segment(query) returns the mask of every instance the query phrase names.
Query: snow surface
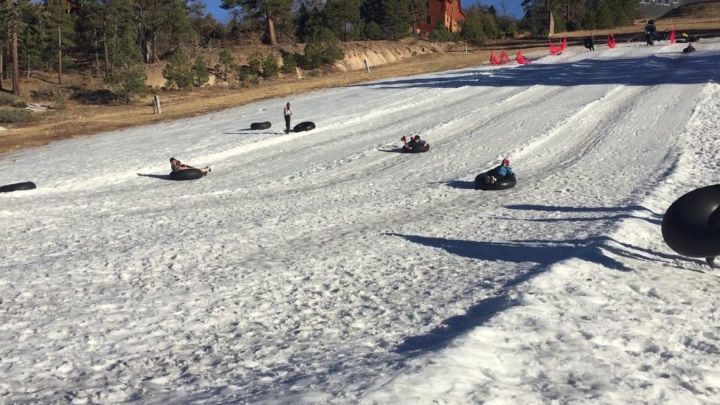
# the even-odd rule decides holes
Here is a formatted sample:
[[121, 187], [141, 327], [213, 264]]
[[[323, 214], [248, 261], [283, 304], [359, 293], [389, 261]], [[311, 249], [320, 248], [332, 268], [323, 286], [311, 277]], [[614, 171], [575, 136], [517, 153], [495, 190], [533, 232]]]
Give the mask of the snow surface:
[[[664, 245], [659, 228], [663, 213], [676, 198], [697, 187], [720, 182], [720, 42], [703, 42], [694, 54], [681, 54], [682, 44], [650, 47], [633, 43], [589, 53], [579, 48], [523, 66], [481, 67], [362, 84], [262, 102], [194, 118], [100, 134], [0, 156], [0, 184], [33, 180], [39, 188], [0, 195], [0, 402], [9, 403], [401, 403], [720, 403], [720, 270], [710, 270], [701, 259], [682, 258]], [[509, 155], [519, 179], [518, 187], [500, 192], [474, 191], [473, 178]], [[215, 170], [200, 181], [166, 181], [171, 155], [195, 165], [215, 164]], [[285, 101], [292, 101], [296, 122], [315, 121], [316, 131], [284, 135], [281, 113]], [[424, 154], [398, 154], [401, 136], [417, 133], [430, 142], [432, 150]], [[251, 122], [273, 121], [271, 130], [248, 131]]]

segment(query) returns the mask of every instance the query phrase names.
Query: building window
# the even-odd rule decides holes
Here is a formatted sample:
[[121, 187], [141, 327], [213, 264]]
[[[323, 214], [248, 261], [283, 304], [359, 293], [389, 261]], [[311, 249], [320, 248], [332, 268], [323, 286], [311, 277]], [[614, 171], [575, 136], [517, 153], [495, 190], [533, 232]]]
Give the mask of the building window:
[[431, 24], [432, 23], [432, 19], [429, 15], [427, 18], [427, 24]]

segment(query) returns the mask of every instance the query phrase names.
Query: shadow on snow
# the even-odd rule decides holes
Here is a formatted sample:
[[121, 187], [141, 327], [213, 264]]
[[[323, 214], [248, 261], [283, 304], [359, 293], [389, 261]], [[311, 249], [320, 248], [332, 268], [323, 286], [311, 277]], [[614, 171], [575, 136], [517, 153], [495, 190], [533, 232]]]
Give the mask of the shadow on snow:
[[482, 68], [457, 71], [440, 76], [422, 76], [371, 83], [356, 84], [355, 87], [369, 87], [378, 89], [425, 88], [458, 88], [468, 86], [491, 86], [502, 87], [542, 85], [551, 86], [572, 86], [598, 84], [646, 85], [667, 84], [697, 84], [720, 80], [720, 71], [716, 68], [720, 60], [720, 52], [695, 53], [692, 57], [679, 52], [656, 55], [640, 58], [596, 59], [586, 59], [573, 62], [543, 64], [539, 63], [520, 66], [492, 69]]
[[[443, 348], [456, 337], [484, 323], [498, 313], [518, 303], [507, 294], [512, 287], [529, 280], [545, 271], [554, 263], [574, 257], [601, 265], [612, 270], [625, 271], [632, 270], [622, 263], [608, 256], [607, 252], [622, 257], [648, 261], [657, 261], [659, 257], [668, 261], [687, 258], [660, 253], [621, 242], [609, 237], [601, 236], [584, 239], [554, 241], [542, 240], [523, 240], [503, 242], [490, 242], [459, 240], [392, 233], [386, 235], [400, 237], [411, 242], [434, 248], [442, 249], [451, 254], [480, 260], [513, 262], [514, 263], [533, 262], [538, 264], [528, 271], [508, 280], [498, 288], [498, 295], [483, 300], [469, 308], [465, 314], [448, 318], [432, 330], [424, 334], [405, 338], [403, 342], [395, 348], [395, 352], [402, 354], [417, 354]], [[571, 207], [564, 207], [569, 211], [575, 210]], [[635, 209], [638, 207], [629, 207], [626, 209]]]

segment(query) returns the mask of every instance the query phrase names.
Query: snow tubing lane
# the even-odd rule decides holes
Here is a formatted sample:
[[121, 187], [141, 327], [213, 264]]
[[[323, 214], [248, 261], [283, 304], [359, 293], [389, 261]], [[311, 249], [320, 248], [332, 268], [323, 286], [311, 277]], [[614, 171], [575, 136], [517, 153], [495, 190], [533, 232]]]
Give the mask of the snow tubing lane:
[[194, 169], [187, 169], [175, 172], [171, 172], [169, 176], [171, 180], [176, 180], [180, 181], [185, 180], [193, 180], [202, 178], [205, 174], [201, 170], [192, 168]]
[[302, 122], [294, 126], [293, 131], [295, 132], [299, 132], [308, 131], [314, 129], [315, 129], [315, 124], [312, 122]]
[[430, 144], [426, 143], [425, 145], [418, 147], [412, 147], [409, 149], [405, 147], [402, 148], [404, 152], [409, 153], [418, 153], [427, 152], [430, 148]]
[[494, 183], [486, 183], [484, 178], [488, 175], [492, 174], [493, 170], [479, 174], [475, 179], [475, 189], [488, 191], [489, 190], [502, 190], [511, 188], [515, 186], [517, 182], [515, 175], [510, 175], [503, 178]]
[[672, 203], [664, 215], [661, 226], [663, 238], [669, 247], [679, 254], [690, 257], [714, 257], [720, 255], [720, 184], [697, 189], [684, 195]]
[[23, 190], [28, 190], [35, 189], [37, 188], [35, 183], [29, 181], [27, 182], [23, 182], [5, 185], [4, 186], [0, 186], [0, 192], [9, 192]]
[[258, 130], [267, 129], [271, 127], [271, 122], [259, 122], [255, 123], [252, 123], [250, 127], [253, 130]]

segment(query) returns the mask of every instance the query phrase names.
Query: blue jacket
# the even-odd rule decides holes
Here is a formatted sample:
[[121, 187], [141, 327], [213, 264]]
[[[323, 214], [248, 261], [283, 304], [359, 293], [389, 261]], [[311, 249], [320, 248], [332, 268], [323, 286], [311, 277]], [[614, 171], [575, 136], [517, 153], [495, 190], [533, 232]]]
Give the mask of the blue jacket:
[[501, 177], [506, 177], [506, 176], [514, 174], [514, 173], [511, 167], [509, 166], [508, 166], [501, 165], [496, 168], [496, 173]]

